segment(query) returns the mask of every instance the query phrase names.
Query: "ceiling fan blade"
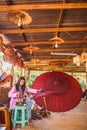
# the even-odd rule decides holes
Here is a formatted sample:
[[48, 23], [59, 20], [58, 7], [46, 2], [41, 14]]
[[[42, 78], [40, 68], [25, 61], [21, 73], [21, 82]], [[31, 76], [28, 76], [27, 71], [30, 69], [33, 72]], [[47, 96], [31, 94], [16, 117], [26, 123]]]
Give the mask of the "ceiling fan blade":
[[66, 55], [71, 56], [76, 56], [78, 54], [74, 53], [61, 53], [55, 52], [51, 52], [51, 55], [64, 55], [68, 56]]

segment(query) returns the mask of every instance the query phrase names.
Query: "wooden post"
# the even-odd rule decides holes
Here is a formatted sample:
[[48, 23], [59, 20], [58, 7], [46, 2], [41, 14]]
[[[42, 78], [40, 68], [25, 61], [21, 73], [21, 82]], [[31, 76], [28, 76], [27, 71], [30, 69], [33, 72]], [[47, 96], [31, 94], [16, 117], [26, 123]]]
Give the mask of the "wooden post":
[[87, 71], [86, 73], [86, 90], [87, 88]]
[[24, 68], [21, 68], [21, 76], [25, 76], [25, 72]]
[[47, 110], [47, 106], [45, 97], [43, 97], [44, 105], [46, 110]]
[[47, 108], [46, 99], [44, 96], [43, 98], [45, 109], [45, 111], [48, 118], [49, 116]]
[[14, 83], [13, 84], [14, 72], [14, 66], [12, 64], [11, 71], [11, 76], [12, 74], [10, 86], [12, 87]]

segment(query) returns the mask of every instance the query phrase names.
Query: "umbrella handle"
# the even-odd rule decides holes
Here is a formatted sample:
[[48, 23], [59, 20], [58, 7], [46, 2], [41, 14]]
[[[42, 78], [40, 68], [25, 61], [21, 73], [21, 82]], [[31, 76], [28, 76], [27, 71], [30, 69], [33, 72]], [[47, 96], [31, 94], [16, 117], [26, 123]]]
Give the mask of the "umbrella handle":
[[47, 106], [45, 97], [43, 97], [44, 105], [46, 110], [47, 110]]
[[46, 99], [47, 98], [43, 97], [45, 107], [45, 111], [48, 118], [49, 116], [47, 108]]

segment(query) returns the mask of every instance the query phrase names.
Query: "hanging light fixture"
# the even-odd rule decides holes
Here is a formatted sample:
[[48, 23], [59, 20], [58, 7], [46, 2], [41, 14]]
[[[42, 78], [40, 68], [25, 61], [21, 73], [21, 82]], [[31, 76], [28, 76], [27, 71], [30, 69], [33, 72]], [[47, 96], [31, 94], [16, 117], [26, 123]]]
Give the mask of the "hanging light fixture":
[[22, 20], [20, 16], [18, 19], [18, 26], [19, 28], [22, 24]]
[[54, 47], [57, 48], [58, 48], [58, 42], [56, 40]]
[[62, 44], [64, 41], [64, 40], [60, 38], [56, 35], [56, 36], [48, 41], [53, 42], [55, 42], [54, 47], [54, 48], [58, 48], [58, 44]]
[[32, 18], [27, 12], [23, 11], [15, 11], [8, 13], [8, 15], [7, 16], [9, 20], [17, 24], [19, 28], [21, 25], [26, 25], [31, 23], [32, 22]]
[[72, 56], [76, 56], [78, 54], [74, 53], [67, 53], [59, 52], [61, 53], [55, 52], [51, 52], [51, 55], [61, 55]]
[[37, 47], [30, 45], [31, 46], [27, 46], [22, 49], [25, 51], [30, 52], [31, 55], [33, 51], [35, 51], [39, 50], [39, 47]]

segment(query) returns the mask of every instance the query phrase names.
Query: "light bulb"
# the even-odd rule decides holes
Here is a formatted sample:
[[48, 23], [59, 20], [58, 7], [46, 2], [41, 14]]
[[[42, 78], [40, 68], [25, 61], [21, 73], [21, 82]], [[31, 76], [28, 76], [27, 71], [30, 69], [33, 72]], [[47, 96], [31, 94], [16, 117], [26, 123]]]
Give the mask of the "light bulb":
[[30, 50], [30, 55], [32, 55], [32, 50]]
[[58, 48], [58, 43], [57, 40], [54, 47], [57, 48]]
[[18, 27], [20, 27], [22, 23], [21, 18], [22, 17], [19, 17], [18, 22]]

